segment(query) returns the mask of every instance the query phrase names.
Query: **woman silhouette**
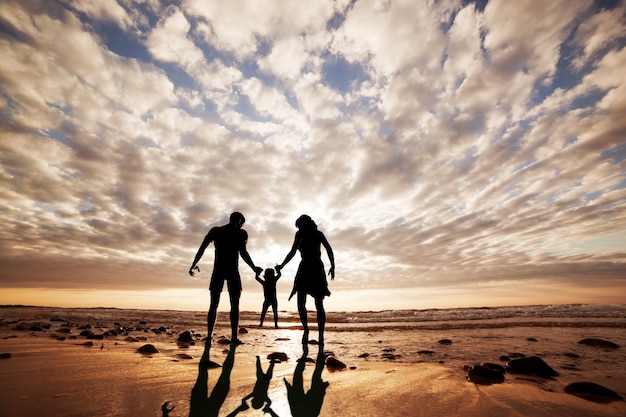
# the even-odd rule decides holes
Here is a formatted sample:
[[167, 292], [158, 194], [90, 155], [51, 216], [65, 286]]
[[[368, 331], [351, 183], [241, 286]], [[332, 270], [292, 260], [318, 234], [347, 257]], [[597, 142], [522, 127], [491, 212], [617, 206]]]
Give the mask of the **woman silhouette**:
[[275, 267], [279, 272], [293, 257], [298, 249], [302, 258], [295, 278], [293, 290], [290, 297], [297, 293], [297, 302], [299, 315], [304, 330], [303, 343], [307, 342], [309, 333], [306, 306], [306, 296], [311, 295], [315, 301], [319, 333], [319, 343], [324, 343], [325, 312], [323, 304], [323, 298], [330, 295], [324, 267], [321, 257], [321, 244], [325, 247], [331, 265], [329, 272], [332, 281], [335, 276], [335, 267], [333, 251], [324, 234], [318, 230], [314, 221], [307, 215], [301, 215], [295, 223], [298, 229], [291, 249], [281, 264]]

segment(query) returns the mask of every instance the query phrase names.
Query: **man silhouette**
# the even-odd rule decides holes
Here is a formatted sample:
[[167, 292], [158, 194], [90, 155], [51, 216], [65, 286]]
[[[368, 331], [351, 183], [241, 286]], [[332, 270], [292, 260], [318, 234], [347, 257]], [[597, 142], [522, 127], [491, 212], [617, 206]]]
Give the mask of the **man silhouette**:
[[232, 336], [231, 343], [236, 345], [242, 343], [237, 338], [237, 334], [239, 318], [239, 302], [242, 288], [238, 265], [239, 255], [251, 268], [257, 275], [264, 269], [255, 266], [246, 248], [248, 233], [241, 228], [245, 222], [244, 216], [238, 212], [233, 212], [230, 216], [229, 224], [210, 229], [198, 250], [189, 272], [190, 276], [194, 276], [194, 269], [197, 269], [196, 265], [201, 258], [210, 243], [214, 241], [215, 249], [214, 265], [210, 283], [210, 305], [207, 316], [207, 346], [211, 345], [213, 329], [216, 321], [218, 307], [225, 280], [227, 284], [231, 305], [230, 316]]

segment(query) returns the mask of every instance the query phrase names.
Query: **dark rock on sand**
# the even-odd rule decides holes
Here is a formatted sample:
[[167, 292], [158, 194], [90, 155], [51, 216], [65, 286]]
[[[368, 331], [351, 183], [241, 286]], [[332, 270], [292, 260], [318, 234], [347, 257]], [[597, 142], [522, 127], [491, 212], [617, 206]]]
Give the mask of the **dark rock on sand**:
[[272, 361], [283, 362], [288, 361], [288, 357], [286, 353], [282, 352], [274, 352], [269, 354], [268, 353], [267, 359]]
[[71, 328], [66, 327], [62, 327], [58, 329], [57, 328], [56, 333], [63, 334], [71, 334], [72, 332]]
[[580, 358], [580, 355], [574, 353], [568, 352], [564, 353], [563, 352], [563, 356], [576, 359]]
[[370, 356], [370, 354], [368, 353], [364, 353], [357, 356], [360, 358], [366, 358]]
[[181, 353], [176, 355], [177, 358], [187, 360], [193, 359], [193, 356], [187, 354]]
[[439, 344], [444, 345], [451, 345], [453, 342], [449, 339], [442, 339], [438, 341]]
[[87, 337], [95, 335], [94, 334], [93, 330], [87, 329], [82, 331], [79, 334], [79, 336], [83, 337]]
[[178, 336], [177, 340], [177, 344], [180, 345], [184, 345], [186, 344], [191, 345], [195, 344], [195, 340], [193, 335], [190, 330], [189, 332], [188, 330], [183, 332]]
[[326, 360], [326, 365], [331, 371], [345, 369], [346, 365], [341, 361], [332, 356], [329, 356]]
[[301, 357], [296, 360], [296, 362], [301, 362], [303, 361], [307, 363], [316, 363], [314, 362], [316, 361], [309, 357], [303, 358]]
[[249, 333], [248, 329], [244, 327], [240, 327], [242, 328], [239, 328], [239, 334], [245, 334]]
[[44, 331], [44, 328], [42, 326], [35, 324], [31, 325], [30, 325], [28, 329], [29, 331], [42, 332]]
[[621, 347], [620, 346], [612, 342], [601, 339], [595, 338], [587, 338], [579, 341], [578, 344], [582, 344], [584, 345], [603, 348], [612, 349], [618, 349]]
[[499, 357], [499, 359], [500, 361], [507, 362], [511, 360], [511, 358], [509, 356], [503, 355]]
[[435, 353], [434, 351], [428, 350], [421, 350], [417, 352], [417, 354], [424, 355], [431, 355]]
[[153, 345], [151, 344], [146, 344], [137, 349], [137, 352], [141, 354], [146, 354], [144, 355], [159, 353], [158, 349]]
[[537, 342], [537, 339], [533, 337], [530, 337], [525, 340], [532, 342]]
[[521, 358], [526, 357], [526, 355], [522, 353], [514, 352], [515, 353], [511, 353], [508, 355], [511, 359], [516, 358]]
[[468, 369], [467, 379], [471, 382], [482, 385], [490, 385], [504, 382], [505, 377], [504, 372], [487, 366], [481, 365], [474, 365]]
[[513, 359], [507, 363], [506, 368], [508, 372], [518, 374], [534, 375], [545, 378], [549, 378], [559, 376], [559, 373], [552, 368], [540, 358], [535, 356]]
[[90, 347], [94, 346], [94, 343], [91, 341], [87, 341], [81, 344], [83, 345], [81, 346]]
[[8, 359], [12, 357], [12, 354], [10, 353], [3, 353], [1, 354], [0, 355], [0, 359]]
[[617, 401], [623, 401], [624, 399], [619, 394], [607, 388], [597, 384], [589, 382], [577, 382], [567, 385], [564, 389], [566, 393], [591, 401], [605, 404]]
[[480, 365], [503, 373], [507, 372], [504, 366], [497, 364], [488, 362], [484, 362]]
[[139, 342], [140, 341], [136, 338], [131, 336], [129, 336], [124, 339], [125, 342], [131, 342], [131, 343], [135, 342]]

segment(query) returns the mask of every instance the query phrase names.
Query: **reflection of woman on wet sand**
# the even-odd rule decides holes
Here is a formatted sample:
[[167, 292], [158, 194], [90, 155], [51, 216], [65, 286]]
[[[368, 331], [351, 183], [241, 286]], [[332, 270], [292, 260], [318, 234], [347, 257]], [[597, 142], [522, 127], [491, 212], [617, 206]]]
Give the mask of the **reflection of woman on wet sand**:
[[327, 388], [330, 384], [322, 380], [322, 373], [325, 361], [323, 349], [319, 349], [317, 358], [311, 381], [311, 387], [305, 394], [304, 389], [304, 381], [303, 374], [306, 364], [306, 357], [309, 349], [304, 345], [304, 350], [303, 355], [295, 368], [292, 385], [284, 377], [284, 381], [287, 391], [287, 395], [292, 417], [314, 417], [319, 416]]
[[297, 293], [298, 312], [304, 329], [303, 342], [307, 342], [309, 333], [306, 306], [306, 295], [311, 295], [315, 300], [319, 333], [319, 342], [324, 343], [325, 312], [322, 299], [330, 294], [323, 263], [321, 259], [321, 245], [325, 247], [331, 266], [328, 273], [333, 280], [335, 276], [335, 267], [333, 251], [324, 234], [318, 230], [314, 221], [307, 215], [301, 215], [296, 222], [297, 232], [291, 249], [282, 263], [275, 268], [279, 271], [294, 257], [296, 250], [300, 251], [301, 261], [294, 282], [294, 287], [290, 297]]

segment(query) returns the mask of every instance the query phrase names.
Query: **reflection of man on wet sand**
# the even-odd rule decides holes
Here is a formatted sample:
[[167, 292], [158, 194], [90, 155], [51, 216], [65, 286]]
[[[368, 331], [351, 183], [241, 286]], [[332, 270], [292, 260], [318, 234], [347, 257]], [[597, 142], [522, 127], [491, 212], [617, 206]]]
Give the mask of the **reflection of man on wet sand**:
[[293, 417], [317, 417], [320, 413], [327, 388], [330, 384], [322, 380], [322, 372], [324, 367], [325, 361], [324, 353], [322, 348], [319, 349], [314, 370], [311, 380], [311, 387], [305, 394], [304, 389], [304, 381], [303, 374], [306, 364], [306, 359], [308, 352], [308, 348], [305, 344], [303, 355], [295, 368], [292, 385], [284, 377], [284, 382], [287, 389], [287, 395], [290, 408]]
[[239, 302], [242, 288], [238, 265], [239, 255], [247, 263], [256, 274], [260, 274], [264, 269], [255, 266], [246, 248], [248, 234], [242, 227], [245, 222], [244, 216], [238, 212], [232, 212], [228, 225], [211, 228], [199, 248], [189, 271], [190, 276], [194, 276], [194, 269], [210, 243], [214, 242], [215, 250], [214, 266], [209, 287], [211, 296], [210, 305], [207, 317], [207, 345], [211, 346], [211, 339], [217, 315], [217, 310], [225, 281], [228, 285], [231, 307], [230, 315], [232, 336], [231, 341], [234, 345], [239, 343], [237, 336], [239, 317]]
[[230, 350], [223, 364], [221, 374], [212, 391], [210, 397], [208, 393], [208, 354], [209, 347], [207, 344], [199, 366], [198, 377], [194, 386], [191, 392], [189, 417], [217, 417], [230, 389], [230, 376], [234, 366], [235, 350], [234, 345]]

